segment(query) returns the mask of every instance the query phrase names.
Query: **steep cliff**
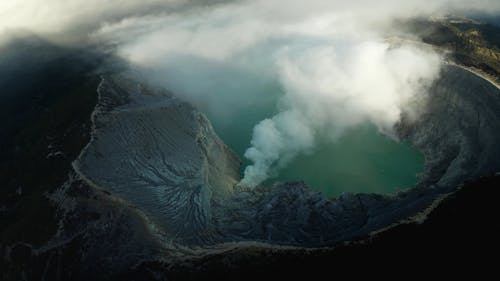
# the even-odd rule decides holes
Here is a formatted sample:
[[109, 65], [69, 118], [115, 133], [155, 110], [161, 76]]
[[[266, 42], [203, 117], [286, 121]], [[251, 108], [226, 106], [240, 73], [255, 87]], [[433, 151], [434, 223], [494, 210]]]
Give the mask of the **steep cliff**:
[[425, 170], [420, 186], [454, 187], [468, 180], [476, 179], [480, 176], [490, 175], [500, 170], [500, 149], [498, 145], [500, 138], [498, 134], [500, 127], [500, 90], [494, 85], [474, 74], [459, 66], [448, 65], [442, 70], [441, 78], [436, 81], [432, 87], [426, 103], [425, 111], [418, 119], [413, 121], [403, 118], [398, 127], [400, 135], [409, 140], [424, 153], [426, 159]]

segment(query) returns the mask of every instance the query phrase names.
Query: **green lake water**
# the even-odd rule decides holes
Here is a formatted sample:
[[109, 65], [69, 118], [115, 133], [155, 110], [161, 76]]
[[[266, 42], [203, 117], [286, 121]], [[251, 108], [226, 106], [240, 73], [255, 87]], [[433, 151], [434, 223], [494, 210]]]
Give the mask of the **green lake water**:
[[[349, 130], [335, 142], [325, 142], [317, 147], [311, 154], [299, 155], [283, 169], [279, 170], [277, 176], [268, 180], [263, 184], [271, 184], [279, 182], [304, 180], [312, 188], [322, 192], [328, 196], [337, 196], [344, 192], [389, 194], [401, 189], [412, 187], [418, 182], [417, 174], [423, 172], [424, 162], [424, 156], [407, 142], [397, 142], [379, 133], [374, 126], [367, 124]], [[275, 114], [275, 100], [270, 99], [263, 103], [257, 104], [250, 104], [244, 110], [240, 110], [230, 118], [219, 119], [207, 112], [217, 133], [226, 144], [241, 157], [242, 163], [241, 171], [251, 163], [243, 156], [251, 141], [253, 127], [260, 121]]]
[[337, 196], [344, 192], [365, 193], [379, 193], [384, 194], [393, 193], [398, 190], [414, 186], [418, 181], [417, 174], [423, 171], [424, 159], [423, 155], [409, 144], [402, 142], [396, 142], [380, 133], [372, 126], [366, 125], [352, 130], [335, 142], [321, 145], [311, 155], [302, 155], [293, 160], [288, 166], [280, 171], [278, 177], [272, 181], [281, 181], [304, 180], [313, 188], [322, 192], [328, 196]]

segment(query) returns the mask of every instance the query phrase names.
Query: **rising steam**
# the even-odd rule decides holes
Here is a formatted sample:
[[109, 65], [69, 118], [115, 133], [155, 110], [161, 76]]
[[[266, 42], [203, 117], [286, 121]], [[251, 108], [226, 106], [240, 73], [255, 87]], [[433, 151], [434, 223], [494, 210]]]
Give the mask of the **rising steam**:
[[285, 51], [278, 62], [280, 79], [286, 90], [286, 94], [282, 99], [282, 111], [273, 117], [262, 121], [254, 129], [251, 146], [244, 155], [254, 163], [247, 167], [240, 185], [247, 186], [255, 186], [268, 178], [273, 170], [285, 165], [294, 157], [299, 154], [314, 148], [317, 139], [327, 137], [333, 141], [347, 129], [365, 122], [372, 122], [383, 132], [390, 134], [393, 126], [399, 119], [401, 113], [410, 100], [425, 92], [426, 88], [439, 73], [439, 58], [435, 53], [423, 51], [412, 46], [403, 46], [393, 49], [385, 42], [360, 42], [350, 46], [346, 53], [340, 52], [330, 45], [311, 47], [304, 49]]
[[[198, 11], [177, 16], [167, 16], [130, 19], [114, 25], [107, 25], [101, 29], [98, 35], [119, 40], [129, 38], [122, 33], [132, 33], [137, 37], [132, 40], [119, 41], [121, 55], [146, 69], [150, 68], [163, 75], [159, 80], [162, 84], [196, 103], [203, 99], [215, 111], [243, 110], [244, 100], [277, 94], [257, 91], [253, 93], [250, 81], [259, 82], [269, 78], [279, 82], [284, 91], [279, 101], [277, 114], [256, 124], [250, 146], [244, 156], [254, 163], [247, 167], [240, 185], [252, 187], [261, 183], [299, 154], [313, 150], [318, 140], [326, 137], [333, 141], [341, 135], [343, 131], [366, 122], [372, 123], [388, 135], [409, 100], [424, 92], [426, 87], [439, 75], [440, 58], [430, 49], [423, 48], [416, 44], [400, 44], [392, 46], [386, 39], [387, 33], [384, 27], [388, 18], [369, 17], [366, 8], [360, 8], [360, 14], [353, 13], [344, 7], [337, 13], [334, 9], [325, 11], [311, 8], [300, 13], [296, 2], [288, 2], [286, 10], [276, 10], [279, 1], [256, 1], [222, 6], [205, 12], [201, 16]], [[230, 95], [220, 96], [225, 88], [234, 88]], [[390, 16], [394, 10], [388, 9], [385, 14]], [[231, 106], [227, 106], [230, 100], [236, 100]], [[242, 91], [236, 85], [245, 85]]]
[[[0, 8], [0, 45], [4, 34], [23, 29], [45, 34], [72, 37], [76, 33], [81, 41], [96, 42], [114, 48], [118, 54], [153, 80], [193, 103], [204, 106], [224, 119], [231, 119], [232, 114], [271, 96], [278, 97], [277, 114], [256, 124], [245, 156], [253, 162], [247, 167], [240, 185], [252, 187], [261, 183], [299, 154], [313, 151], [319, 139], [336, 140], [343, 132], [367, 121], [378, 127], [381, 132], [391, 136], [393, 126], [398, 120], [402, 111], [411, 110], [410, 101], [424, 94], [428, 85], [439, 76], [440, 58], [433, 50], [418, 43], [418, 38], [409, 37], [394, 27], [394, 21], [468, 11], [483, 13], [494, 13], [500, 11], [500, 1], [437, 0], [433, 1], [412, 0], [406, 1], [387, 0], [369, 1], [311, 0], [307, 2], [296, 0], [208, 1], [155, 0], [139, 1], [90, 1], [77, 0], [67, 1], [46, 0], [41, 4], [33, 0], [1, 3]], [[284, 89], [282, 93], [262, 91], [268, 83], [277, 83]], [[395, 35], [405, 37], [405, 43], [392, 44], [388, 38]]]

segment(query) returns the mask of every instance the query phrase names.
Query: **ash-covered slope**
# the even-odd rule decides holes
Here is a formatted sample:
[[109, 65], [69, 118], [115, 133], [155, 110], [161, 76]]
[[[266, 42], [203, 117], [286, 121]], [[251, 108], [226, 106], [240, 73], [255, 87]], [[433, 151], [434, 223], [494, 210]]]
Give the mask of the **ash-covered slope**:
[[215, 134], [207, 118], [191, 106], [164, 91], [148, 88], [129, 77], [104, 77], [98, 89], [99, 101], [93, 115], [94, 130], [91, 141], [74, 164], [75, 170], [92, 185], [109, 192], [131, 203], [147, 214], [164, 232], [167, 239], [187, 243], [200, 243], [204, 241], [211, 241], [213, 229], [211, 225], [214, 205], [221, 205], [233, 191], [233, 187], [239, 180], [239, 159]]
[[253, 190], [235, 189], [234, 185], [238, 182], [239, 161], [215, 134], [208, 120], [193, 107], [163, 91], [150, 89], [126, 77], [104, 78], [99, 88], [99, 103], [93, 116], [94, 127], [93, 138], [74, 165], [79, 174], [89, 183], [137, 206], [158, 228], [166, 241], [187, 246], [208, 246], [231, 242], [246, 243], [256, 241], [261, 243], [309, 247], [330, 246], [340, 241], [361, 237], [426, 210], [432, 203], [453, 190], [466, 179], [471, 179], [500, 170], [499, 151], [496, 145], [500, 140], [498, 135], [500, 99], [498, 89], [466, 70], [453, 66], [446, 66], [439, 81], [433, 86], [428, 100], [429, 106], [420, 119], [411, 123], [403, 118], [398, 127], [401, 136], [410, 140], [426, 155], [426, 170], [418, 187], [392, 196], [369, 194], [346, 194], [335, 199], [329, 199], [300, 182], [257, 188]]
[[[500, 112], [499, 90], [475, 75], [459, 67], [447, 66], [429, 95], [427, 111], [414, 123], [403, 118], [397, 129], [401, 136], [413, 142], [426, 155], [426, 170], [418, 187], [392, 196], [368, 194], [346, 194], [335, 199], [329, 199], [300, 182], [246, 190], [232, 188], [238, 180], [238, 159], [217, 137], [206, 118], [194, 108], [164, 91], [147, 87], [125, 75], [105, 76], [99, 87], [99, 98], [92, 117], [92, 137], [89, 144], [79, 153], [88, 140], [89, 127], [88, 116], [95, 104], [94, 95], [99, 81], [95, 74], [75, 75], [64, 68], [48, 77], [57, 82], [65, 72], [78, 81], [59, 90], [60, 83], [40, 83], [48, 90], [52, 89], [65, 100], [45, 109], [51, 115], [38, 129], [25, 135], [24, 140], [39, 140], [35, 150], [28, 150], [33, 144], [28, 143], [15, 155], [16, 162], [6, 161], [0, 177], [7, 179], [4, 200], [13, 202], [0, 205], [0, 223], [2, 227], [0, 246], [0, 279], [11, 280], [31, 279], [60, 280], [107, 280], [138, 268], [148, 272], [147, 279], [158, 279], [180, 270], [187, 275], [217, 267], [225, 268], [232, 263], [255, 259], [263, 263], [294, 253], [305, 257], [311, 253], [330, 252], [338, 242], [363, 237], [412, 217], [418, 221], [447, 194], [453, 192], [463, 181], [500, 170], [498, 149]], [[252, 255], [257, 251], [268, 253], [261, 260]], [[74, 163], [77, 173], [71, 171], [70, 162], [80, 155]], [[119, 280], [141, 279], [123, 275]]]
[[410, 121], [403, 118], [398, 127], [399, 134], [413, 143], [426, 157], [425, 171], [420, 186], [430, 186], [435, 185], [442, 188], [455, 187], [467, 180], [477, 179], [479, 176], [490, 175], [500, 170], [500, 133], [500, 90], [494, 85], [477, 75], [461, 67], [450, 65], [444, 68], [439, 79], [435, 82], [431, 89], [425, 112], [415, 121]]
[[415, 191], [419, 198], [408, 197], [394, 198], [377, 195], [347, 195], [331, 201], [322, 194], [312, 190], [303, 183], [291, 183], [252, 190], [237, 190], [233, 188], [239, 180], [239, 163], [237, 158], [217, 137], [206, 117], [191, 106], [164, 91], [149, 88], [126, 76], [105, 77], [98, 88], [99, 100], [92, 117], [94, 125], [92, 139], [73, 165], [78, 174], [89, 184], [131, 203], [144, 213], [158, 228], [166, 242], [189, 246], [206, 246], [229, 242], [262, 242], [270, 244], [301, 246], [326, 246], [342, 240], [363, 235], [386, 224], [421, 210], [435, 198], [435, 193], [424, 194], [420, 191]]

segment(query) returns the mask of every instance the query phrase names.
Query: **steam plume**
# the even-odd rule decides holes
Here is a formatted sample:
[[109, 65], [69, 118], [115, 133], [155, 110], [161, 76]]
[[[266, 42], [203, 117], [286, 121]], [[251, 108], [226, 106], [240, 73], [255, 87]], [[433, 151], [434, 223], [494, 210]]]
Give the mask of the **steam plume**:
[[[334, 141], [347, 130], [365, 122], [370, 122], [389, 135], [402, 110], [410, 110], [409, 101], [425, 93], [426, 87], [439, 75], [440, 59], [434, 51], [417, 43], [391, 44], [389, 38], [393, 35], [404, 36], [408, 42], [419, 40], [401, 32], [393, 23], [397, 20], [453, 14], [497, 14], [500, 10], [500, 1], [436, 0], [431, 1], [413, 0], [404, 1], [394, 0], [368, 1], [312, 0], [305, 2], [297, 0], [258, 0], [228, 1], [176, 0], [110, 1], [84, 0], [10, 1], [0, 2], [0, 44], [21, 29], [67, 42], [90, 42], [112, 47], [122, 57], [153, 80], [186, 99], [219, 114], [220, 119], [229, 120], [240, 111], [272, 97], [278, 101], [275, 115], [256, 124], [249, 148], [244, 155], [254, 163], [247, 167], [241, 185], [254, 186], [265, 180], [299, 154], [313, 151], [319, 139]], [[283, 91], [271, 92], [266, 85], [278, 84]]]

